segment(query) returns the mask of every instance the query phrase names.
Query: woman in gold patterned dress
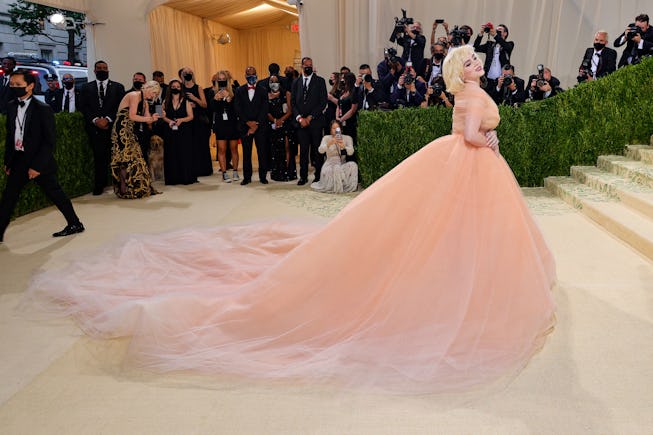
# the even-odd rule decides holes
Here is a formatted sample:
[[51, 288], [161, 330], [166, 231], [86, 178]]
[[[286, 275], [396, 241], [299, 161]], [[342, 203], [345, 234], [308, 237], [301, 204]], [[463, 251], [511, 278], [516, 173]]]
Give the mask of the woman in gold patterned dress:
[[160, 87], [157, 81], [150, 81], [145, 84], [140, 91], [133, 91], [126, 94], [123, 98], [119, 106], [117, 115], [112, 132], [112, 152], [111, 169], [115, 193], [119, 198], [128, 199], [142, 198], [158, 193], [152, 186], [150, 174], [135, 133], [135, 123], [144, 123], [151, 124], [159, 118], [158, 114], [150, 115], [148, 105], [145, 100], [152, 100], [160, 93]]

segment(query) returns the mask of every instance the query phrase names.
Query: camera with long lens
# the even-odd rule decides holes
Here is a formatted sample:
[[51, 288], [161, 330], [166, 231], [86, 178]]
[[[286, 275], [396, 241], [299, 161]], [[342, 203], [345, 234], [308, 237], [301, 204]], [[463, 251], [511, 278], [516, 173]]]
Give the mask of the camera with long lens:
[[513, 84], [514, 80], [513, 81], [513, 76], [509, 74], [507, 74], [503, 76], [503, 87], [508, 87]]
[[538, 72], [537, 76], [536, 85], [539, 88], [546, 85], [548, 82], [545, 80], [544, 75], [544, 67], [542, 64], [538, 64], [537, 67]]
[[584, 59], [579, 70], [579, 75], [577, 76], [577, 80], [579, 83], [588, 80], [588, 78], [593, 76], [593, 74], [591, 68], [590, 60], [588, 59]]
[[408, 73], [404, 75], [404, 85], [407, 86], [413, 83], [414, 83], [415, 80], [412, 74]]
[[384, 48], [384, 58], [387, 60], [392, 59], [390, 58], [396, 57], [397, 53], [397, 50], [394, 48], [392, 47], [388, 47], [390, 48]]
[[451, 32], [451, 46], [456, 47], [458, 47], [466, 44], [465, 39], [467, 38], [468, 34], [466, 30], [465, 29], [461, 29], [456, 25]]
[[402, 18], [394, 17], [395, 23], [394, 28], [390, 37], [389, 40], [394, 43], [397, 39], [397, 35], [404, 33], [405, 26], [410, 25], [414, 23], [414, 19], [410, 17], [407, 17], [407, 13], [405, 9], [401, 9], [402, 13]]

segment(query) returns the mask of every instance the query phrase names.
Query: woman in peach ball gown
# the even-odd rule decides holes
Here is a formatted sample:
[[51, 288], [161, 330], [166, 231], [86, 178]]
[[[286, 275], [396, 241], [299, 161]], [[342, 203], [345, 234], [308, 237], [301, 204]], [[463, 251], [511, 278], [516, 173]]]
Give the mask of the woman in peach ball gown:
[[98, 338], [131, 337], [128, 355], [130, 362], [157, 372], [191, 371], [253, 379], [360, 387], [406, 394], [466, 390], [517, 374], [540, 348], [555, 319], [551, 290], [555, 277], [554, 260], [528, 210], [511, 170], [499, 153], [495, 130], [500, 118], [496, 106], [479, 85], [484, 68], [470, 46], [452, 50], [443, 64], [448, 88], [456, 97], [451, 135], [434, 140], [368, 188], [323, 227], [315, 228], [281, 221], [207, 229], [184, 229], [165, 234], [136, 236], [72, 263], [65, 270], [45, 272], [35, 278], [27, 292], [29, 302], [75, 318], [86, 334]]

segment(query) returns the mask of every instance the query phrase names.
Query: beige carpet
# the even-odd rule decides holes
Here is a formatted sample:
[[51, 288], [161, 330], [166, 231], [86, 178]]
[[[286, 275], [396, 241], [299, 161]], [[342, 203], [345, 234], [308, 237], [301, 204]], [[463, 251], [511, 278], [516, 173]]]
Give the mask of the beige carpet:
[[13, 311], [34, 270], [58, 265], [67, 254], [98, 246], [119, 236], [141, 232], [158, 232], [190, 225], [206, 226], [284, 216], [327, 220], [354, 196], [321, 195], [293, 184], [273, 183], [265, 187], [256, 182], [246, 187], [223, 184], [217, 176], [201, 178], [201, 183], [188, 187], [161, 187], [165, 194], [142, 200], [122, 201], [109, 194], [76, 198], [74, 203], [88, 231], [62, 240], [49, 237], [64, 226], [63, 218], [52, 208], [19, 218], [8, 228], [0, 254], [0, 434], [486, 434], [559, 434], [653, 434], [653, 264], [571, 208], [537, 188], [523, 191], [557, 259], [560, 284], [554, 295], [558, 306], [558, 324], [545, 347], [515, 380], [499, 391], [462, 397], [395, 397], [282, 386], [240, 385], [224, 380], [177, 376], [151, 376], [124, 371], [115, 361], [103, 359], [107, 347], [89, 341], [67, 320], [56, 324], [26, 320]]

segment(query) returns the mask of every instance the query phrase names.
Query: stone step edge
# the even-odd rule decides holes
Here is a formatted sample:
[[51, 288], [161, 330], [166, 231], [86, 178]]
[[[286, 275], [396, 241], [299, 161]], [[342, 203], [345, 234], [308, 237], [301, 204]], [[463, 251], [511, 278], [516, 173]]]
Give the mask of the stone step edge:
[[[570, 177], [549, 177], [545, 179], [545, 187], [565, 201], [580, 211], [607, 231], [645, 256], [649, 259], [653, 261], [653, 237], [648, 237], [635, 229], [623, 223], [611, 213], [607, 209], [606, 204], [625, 207], [624, 205], [617, 201], [606, 201], [602, 202], [593, 200], [589, 198], [581, 198], [564, 188], [559, 182], [561, 179], [574, 180]], [[653, 228], [653, 222], [645, 222], [651, 220], [639, 215], [635, 215], [642, 221], [641, 225], [644, 227], [649, 224]], [[597, 196], [602, 195], [597, 191]], [[577, 181], [576, 185], [581, 185]]]
[[653, 192], [648, 197], [646, 192], [636, 192], [630, 191], [620, 186], [613, 184], [606, 180], [600, 178], [594, 174], [586, 172], [590, 169], [597, 169], [596, 167], [580, 166], [573, 166], [570, 171], [573, 178], [582, 183], [598, 191], [606, 194], [611, 197], [617, 198], [624, 204], [643, 214], [647, 217], [653, 219]]
[[626, 157], [634, 160], [638, 160], [646, 163], [653, 164], [653, 146], [649, 145], [626, 145], [625, 150], [625, 155]]
[[[646, 164], [645, 162], [640, 162], [620, 156], [608, 155], [604, 156], [599, 156], [597, 160], [597, 167], [607, 172], [626, 178], [628, 178], [637, 183], [653, 188], [653, 173], [647, 173], [641, 170], [630, 168], [621, 163], [631, 163], [636, 162]], [[651, 168], [653, 171], [653, 164]]]

